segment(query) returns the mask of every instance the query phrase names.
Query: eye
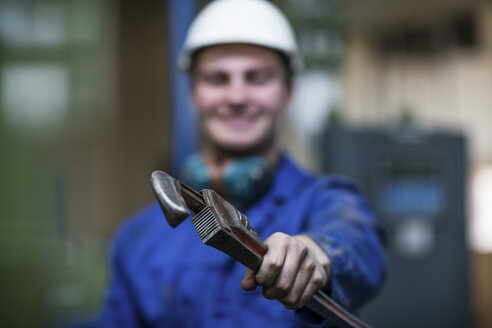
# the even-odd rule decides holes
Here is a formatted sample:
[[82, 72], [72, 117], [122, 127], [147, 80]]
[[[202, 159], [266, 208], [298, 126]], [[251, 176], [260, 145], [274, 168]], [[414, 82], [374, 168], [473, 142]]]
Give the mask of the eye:
[[272, 70], [268, 69], [264, 69], [260, 70], [254, 70], [247, 73], [247, 81], [248, 81], [253, 84], [260, 85], [264, 84], [270, 81], [274, 75]]
[[206, 73], [202, 75], [202, 80], [208, 84], [209, 84], [213, 86], [220, 86], [225, 84], [229, 81], [227, 74], [225, 74], [221, 72], [212, 72], [210, 73]]

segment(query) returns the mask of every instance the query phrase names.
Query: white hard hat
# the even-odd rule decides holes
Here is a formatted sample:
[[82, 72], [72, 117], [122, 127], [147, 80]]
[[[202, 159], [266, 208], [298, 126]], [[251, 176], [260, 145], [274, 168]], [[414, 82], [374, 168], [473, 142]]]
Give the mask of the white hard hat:
[[276, 50], [286, 55], [289, 60], [290, 68], [293, 72], [298, 72], [302, 67], [302, 60], [299, 53], [293, 30], [286, 18], [278, 8], [266, 0], [214, 0], [199, 13], [190, 26], [180, 55], [178, 59], [178, 66], [187, 72], [191, 66], [192, 56], [195, 51], [206, 46], [235, 43], [243, 43], [262, 46]]

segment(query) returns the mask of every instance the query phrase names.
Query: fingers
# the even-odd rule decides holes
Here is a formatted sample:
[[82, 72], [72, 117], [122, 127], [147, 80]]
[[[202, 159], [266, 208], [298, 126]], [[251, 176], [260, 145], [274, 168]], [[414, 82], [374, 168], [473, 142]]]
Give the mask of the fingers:
[[[298, 277], [300, 267], [307, 254], [307, 248], [303, 244], [293, 240], [290, 236], [282, 234], [278, 236], [273, 240], [270, 240], [271, 243], [276, 242], [277, 246], [271, 246], [274, 252], [279, 245], [282, 247], [282, 254], [284, 257], [282, 266], [275, 271], [276, 277], [275, 281], [262, 282], [264, 298], [273, 299], [279, 299], [290, 293]], [[264, 267], [267, 271], [269, 269], [268, 265]], [[281, 243], [278, 239], [282, 239]]]
[[256, 289], [257, 285], [255, 277], [255, 273], [251, 270], [250, 269], [246, 269], [245, 275], [241, 283], [241, 287], [245, 290], [247, 291], [251, 291]]
[[242, 288], [251, 291], [261, 285], [263, 296], [268, 299], [276, 299], [282, 303], [287, 309], [294, 309], [303, 307], [312, 296], [316, 292], [327, 284], [331, 270], [331, 263], [329, 259], [326, 255], [313, 240], [306, 236], [290, 236], [283, 233], [275, 233], [264, 241], [269, 250], [264, 257], [258, 273], [255, 275], [253, 271], [247, 269], [243, 280], [241, 283]]
[[255, 278], [258, 284], [264, 287], [269, 287], [273, 285], [283, 269], [289, 245], [288, 235], [281, 233], [275, 233], [265, 240], [268, 251], [264, 257], [259, 270]]
[[304, 306], [312, 296], [315, 293], [325, 285], [327, 279], [319, 264], [310, 257], [306, 257], [306, 259], [303, 263], [295, 282], [290, 292], [286, 296], [279, 300], [286, 308], [291, 309], [299, 308]]
[[[268, 251], [264, 258], [259, 271], [256, 275], [248, 269], [241, 284], [244, 290], [254, 290], [259, 285], [263, 287], [262, 290], [263, 296], [268, 299], [276, 299], [282, 303], [286, 308], [292, 309], [299, 308], [305, 305], [310, 298], [315, 293], [327, 283], [328, 279], [328, 274], [325, 269], [325, 262], [329, 261], [322, 258], [318, 253], [319, 249], [312, 250], [309, 241], [313, 241], [309, 237], [297, 238], [281, 233], [275, 233], [268, 238], [265, 242], [268, 248]], [[305, 238], [309, 239], [304, 242]], [[321, 257], [321, 261], [317, 260]]]
[[285, 307], [290, 309], [295, 308], [301, 307], [300, 301], [303, 295], [307, 293], [306, 288], [310, 283], [312, 275], [316, 268], [315, 263], [308, 256], [302, 262], [295, 280], [291, 288], [288, 293], [284, 297], [279, 299], [279, 300]]

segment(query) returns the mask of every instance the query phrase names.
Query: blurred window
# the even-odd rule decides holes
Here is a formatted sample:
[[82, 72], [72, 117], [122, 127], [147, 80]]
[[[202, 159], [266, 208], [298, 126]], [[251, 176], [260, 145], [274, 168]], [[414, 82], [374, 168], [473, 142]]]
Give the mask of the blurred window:
[[9, 47], [55, 46], [65, 44], [67, 37], [65, 27], [66, 15], [62, 7], [55, 3], [43, 2], [33, 5], [27, 1], [13, 1], [0, 1], [0, 33], [5, 44]]
[[433, 23], [409, 25], [384, 34], [379, 40], [379, 45], [382, 52], [387, 55], [397, 54], [416, 55], [422, 55], [438, 53], [455, 49], [471, 49], [475, 48], [478, 42], [477, 38], [476, 25], [474, 18], [471, 12], [464, 12], [453, 15], [431, 22]]
[[492, 179], [492, 165], [480, 167], [473, 176], [472, 185], [472, 200], [470, 232], [470, 240], [472, 248], [476, 251], [481, 252], [492, 252]]
[[4, 123], [15, 129], [36, 128], [32, 131], [43, 133], [58, 127], [65, 131], [75, 131], [75, 129], [63, 129], [67, 125], [93, 124], [95, 116], [100, 119], [107, 115], [114, 102], [112, 89], [115, 85], [111, 80], [113, 69], [110, 59], [111, 51], [111, 42], [106, 42], [112, 37], [103, 17], [108, 14], [106, 1], [99, 0], [47, 0], [43, 1], [25, 0], [1, 0], [0, 5], [0, 45], [2, 52], [0, 59], [0, 96], [0, 111], [5, 118]]
[[28, 127], [43, 126], [49, 125], [58, 122], [64, 115], [68, 106], [68, 76], [67, 69], [60, 65], [39, 65], [9, 65], [3, 68], [2, 77], [2, 96], [5, 119], [8, 124], [15, 126], [24, 126]]

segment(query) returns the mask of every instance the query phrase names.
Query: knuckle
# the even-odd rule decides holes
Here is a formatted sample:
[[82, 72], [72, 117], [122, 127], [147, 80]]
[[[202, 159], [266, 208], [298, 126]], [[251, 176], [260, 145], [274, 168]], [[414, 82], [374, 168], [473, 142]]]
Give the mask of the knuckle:
[[290, 247], [294, 252], [298, 254], [299, 258], [305, 258], [308, 253], [308, 250], [306, 245], [294, 239]]
[[259, 275], [256, 277], [257, 283], [264, 287], [268, 287], [271, 283], [270, 282], [271, 279], [269, 275]]
[[294, 297], [293, 295], [289, 295], [282, 299], [282, 303], [286, 308], [291, 309], [295, 309], [297, 306], [297, 297]]
[[265, 287], [265, 279], [263, 275], [257, 275], [255, 278], [256, 281], [258, 285], [263, 287], [264, 285]]
[[290, 285], [288, 281], [281, 279], [276, 285], [276, 290], [280, 293], [285, 293], [289, 291], [290, 289]]
[[301, 255], [304, 257], [308, 254], [308, 247], [304, 244], [300, 242], [298, 242], [298, 247]]
[[274, 233], [269, 237], [265, 240], [265, 244], [269, 247], [267, 248], [273, 247], [278, 249], [279, 248], [283, 248], [288, 247], [290, 240], [290, 236], [284, 233], [280, 232], [275, 232], [277, 233]]
[[315, 271], [316, 265], [317, 264], [313, 261], [311, 260], [307, 260], [303, 262], [302, 266], [302, 270], [309, 273]]
[[323, 285], [324, 279], [323, 275], [316, 271], [313, 275], [311, 280], [314, 285], [318, 287]]
[[257, 278], [257, 281], [264, 287], [273, 287], [278, 279], [280, 271], [281, 270], [275, 270], [271, 268], [268, 269], [270, 270], [265, 270], [265, 271], [262, 275]]
[[280, 238], [286, 235], [285, 233], [281, 232], [276, 232], [271, 235], [277, 237], [275, 238], [280, 237]]
[[298, 302], [298, 308], [300, 308], [306, 306], [307, 302], [308, 302], [312, 295], [312, 294], [308, 296], [303, 296]]
[[283, 264], [283, 262], [281, 258], [277, 257], [270, 257], [267, 262], [267, 266], [272, 270], [277, 271], [281, 269]]
[[263, 296], [267, 299], [271, 300], [275, 299], [274, 295], [273, 294], [272, 289], [268, 288], [263, 288], [262, 293]]
[[287, 235], [284, 233], [280, 232], [276, 232], [272, 234], [268, 239], [274, 241], [274, 242], [278, 242], [283, 240], [286, 239]]

